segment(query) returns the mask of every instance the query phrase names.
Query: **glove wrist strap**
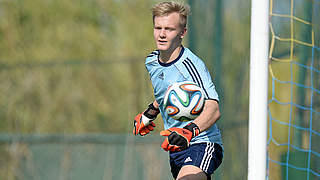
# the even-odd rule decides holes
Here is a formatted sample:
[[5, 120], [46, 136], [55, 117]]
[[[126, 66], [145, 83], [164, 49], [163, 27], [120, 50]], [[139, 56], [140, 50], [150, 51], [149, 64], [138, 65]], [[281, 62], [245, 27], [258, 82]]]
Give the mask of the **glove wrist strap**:
[[150, 109], [158, 112], [159, 114], [159, 108], [156, 108], [153, 104], [153, 102], [148, 105], [148, 109]]
[[200, 133], [200, 128], [194, 123], [192, 122], [190, 123], [183, 128], [186, 129], [192, 132], [192, 138], [199, 135]]
[[148, 106], [147, 110], [143, 113], [147, 118], [151, 119], [155, 119], [160, 112], [159, 109], [154, 106], [153, 103], [150, 103]]

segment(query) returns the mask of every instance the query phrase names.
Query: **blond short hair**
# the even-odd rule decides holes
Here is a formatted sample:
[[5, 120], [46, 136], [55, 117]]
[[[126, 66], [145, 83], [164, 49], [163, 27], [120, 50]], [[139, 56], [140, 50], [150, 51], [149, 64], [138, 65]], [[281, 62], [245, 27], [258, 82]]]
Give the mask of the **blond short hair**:
[[167, 15], [175, 12], [179, 14], [180, 18], [180, 25], [182, 28], [186, 27], [187, 23], [187, 16], [188, 16], [190, 12], [190, 8], [189, 5], [172, 1], [174, 2], [162, 2], [157, 4], [153, 6], [151, 10], [152, 10], [153, 21], [153, 23], [156, 16], [165, 16]]

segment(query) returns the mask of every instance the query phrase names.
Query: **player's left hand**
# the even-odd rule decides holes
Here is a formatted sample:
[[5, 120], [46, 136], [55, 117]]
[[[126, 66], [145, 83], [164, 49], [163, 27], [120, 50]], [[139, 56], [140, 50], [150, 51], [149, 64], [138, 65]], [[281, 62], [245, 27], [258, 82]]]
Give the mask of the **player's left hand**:
[[166, 136], [166, 138], [162, 144], [161, 147], [166, 151], [181, 151], [186, 149], [189, 147], [191, 139], [196, 136], [200, 133], [200, 129], [199, 128], [196, 124], [192, 123], [189, 123], [188, 125], [183, 128], [178, 128], [174, 127], [160, 132], [161, 137], [162, 136]]

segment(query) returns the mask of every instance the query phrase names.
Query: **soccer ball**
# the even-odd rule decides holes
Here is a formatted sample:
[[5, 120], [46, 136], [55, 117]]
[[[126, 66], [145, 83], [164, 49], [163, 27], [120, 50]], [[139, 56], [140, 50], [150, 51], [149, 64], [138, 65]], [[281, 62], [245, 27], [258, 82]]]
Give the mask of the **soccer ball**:
[[164, 108], [167, 114], [174, 119], [178, 120], [179, 121], [189, 121], [195, 119], [202, 111], [204, 104], [204, 95], [202, 90], [196, 83], [188, 81], [183, 81], [185, 82], [181, 82], [175, 83], [168, 88], [165, 94], [164, 99]]

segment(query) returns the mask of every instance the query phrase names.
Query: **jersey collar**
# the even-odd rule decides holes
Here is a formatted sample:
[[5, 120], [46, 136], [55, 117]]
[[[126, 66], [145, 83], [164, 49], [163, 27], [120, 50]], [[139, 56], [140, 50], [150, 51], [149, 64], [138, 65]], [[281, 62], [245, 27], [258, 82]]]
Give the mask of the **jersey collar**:
[[174, 60], [168, 63], [164, 63], [159, 60], [159, 57], [160, 53], [158, 56], [158, 63], [162, 66], [168, 67], [169, 66], [173, 64], [179, 60], [183, 54], [184, 52], [184, 48], [185, 47], [181, 46], [182, 47], [178, 57]]

